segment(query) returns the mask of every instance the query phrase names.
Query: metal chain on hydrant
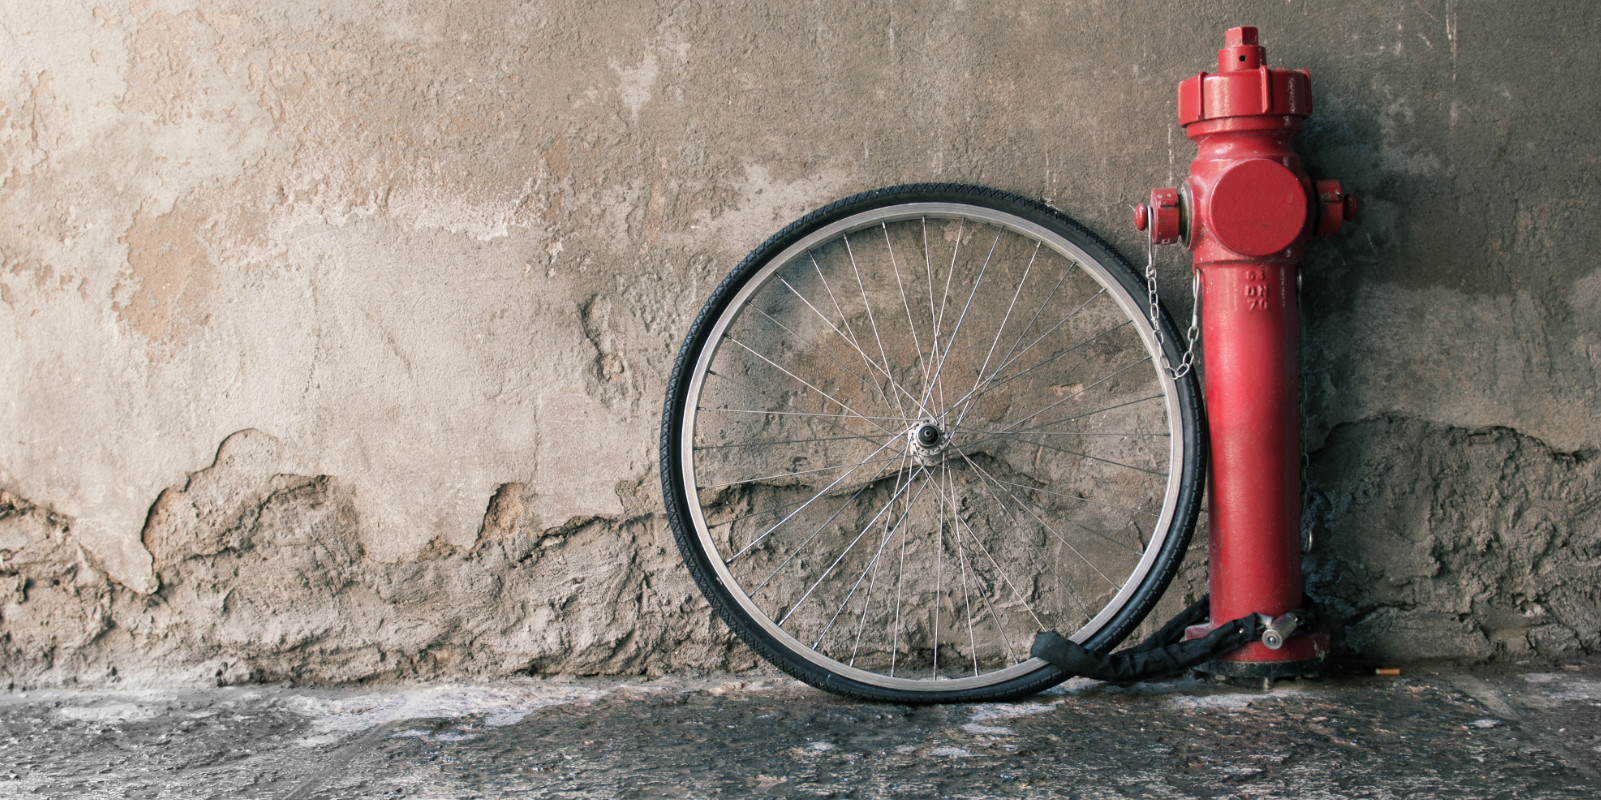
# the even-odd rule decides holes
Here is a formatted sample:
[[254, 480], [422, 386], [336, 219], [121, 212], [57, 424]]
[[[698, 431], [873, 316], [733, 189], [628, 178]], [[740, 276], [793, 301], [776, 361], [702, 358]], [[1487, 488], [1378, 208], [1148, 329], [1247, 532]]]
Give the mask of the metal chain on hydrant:
[[[1185, 376], [1192, 369], [1196, 346], [1200, 333], [1200, 277], [1198, 271], [1192, 271], [1192, 312], [1190, 324], [1186, 334], [1187, 343], [1178, 367], [1164, 367], [1170, 377], [1176, 380]], [[1158, 287], [1155, 250], [1155, 243], [1147, 236], [1148, 259], [1145, 272], [1148, 286], [1149, 317], [1160, 346], [1164, 338], [1160, 319]]]

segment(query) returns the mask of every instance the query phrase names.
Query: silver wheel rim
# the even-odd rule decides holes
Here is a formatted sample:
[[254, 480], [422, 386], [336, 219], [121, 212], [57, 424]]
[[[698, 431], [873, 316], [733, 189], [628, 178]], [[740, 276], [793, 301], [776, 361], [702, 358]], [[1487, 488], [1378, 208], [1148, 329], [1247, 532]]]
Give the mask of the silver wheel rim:
[[[1045, 663], [1027, 656], [1023, 616], [1081, 642], [1101, 631], [1128, 605], [1153, 570], [1171, 531], [1181, 492], [1185, 442], [1177, 387], [1164, 368], [1168, 362], [1135, 297], [1102, 265], [1072, 241], [1034, 222], [997, 210], [965, 203], [908, 203], [862, 212], [818, 228], [768, 261], [738, 291], [715, 322], [691, 372], [679, 448], [690, 521], [716, 576], [746, 616], [785, 648], [823, 670], [874, 687], [912, 692], [955, 691], [993, 686], [1040, 670]], [[1038, 383], [1069, 366], [1032, 366], [1024, 357], [1044, 341], [1051, 355], [1047, 365], [1067, 361], [1050, 335], [1078, 317], [1123, 320], [1120, 325], [1068, 350], [1105, 349], [1102, 339], [1115, 334], [1138, 359], [1108, 375], [1086, 375], [1084, 382], [1053, 387], [1061, 399], [1044, 400], [1008, 428], [982, 427], [983, 403], [995, 404], [1007, 394], [981, 402], [1005, 385]], [[1050, 499], [1053, 489], [1002, 479], [991, 473], [1016, 468], [1018, 443], [1036, 447], [1035, 468], [1049, 446], [1052, 458], [1147, 472], [1160, 478], [1147, 492], [1149, 502], [1133, 506], [1068, 491]], [[1072, 423], [1093, 414], [1038, 421], [1054, 409], [1072, 410], [1080, 399], [1095, 399], [1096, 387], [1123, 385], [1135, 377], [1156, 391], [1139, 403], [1159, 407], [1162, 424], [1127, 433], [1047, 430], [1048, 425]], [[869, 459], [773, 474], [762, 472], [743, 480], [707, 452], [768, 445], [822, 453], [828, 439], [870, 449]], [[1009, 519], [1017, 532], [1028, 528], [1030, 515], [1043, 531], [1038, 559], [1067, 590], [1057, 589], [1053, 607], [1046, 608], [1047, 589], [1018, 586], [1024, 580], [1038, 584], [1037, 574], [1009, 575], [1005, 555], [989, 551], [1013, 546], [999, 520]], [[1118, 510], [1106, 516], [1149, 521], [1119, 546], [1138, 552], [1109, 575], [1081, 551], [1118, 543], [1118, 538], [1057, 508], [1064, 503]], [[847, 536], [862, 528], [792, 605], [762, 596], [785, 568], [811, 582], [808, 548], [828, 529], [837, 528]], [[770, 434], [795, 429], [779, 419], [807, 417], [813, 434], [819, 421], [836, 428], [837, 436], [792, 440], [779, 435], [747, 442], [707, 438], [739, 427], [718, 418], [762, 415]], [[913, 568], [934, 558], [937, 570], [952, 569], [951, 584], [943, 574], [935, 577], [934, 601], [912, 611], [907, 609], [905, 553], [913, 541], [924, 547]], [[790, 490], [803, 499], [740, 515], [725, 508], [728, 494]], [[831, 361], [839, 374], [811, 377], [786, 366], [784, 347], [816, 350]], [[1083, 567], [1061, 561], [1064, 552], [1075, 553], [1112, 588], [1096, 587], [1094, 597], [1079, 597], [1061, 573]], [[753, 372], [767, 371], [770, 381], [746, 381], [744, 389], [712, 388], [722, 406], [703, 405], [711, 385], [740, 381], [717, 370], [736, 361]], [[1134, 465], [1096, 454], [1135, 446], [1104, 444], [1115, 437], [1166, 442], [1139, 452], [1146, 460]], [[870, 618], [876, 627], [881, 613], [889, 646], [864, 663], [860, 644]], [[987, 495], [1000, 512], [1014, 499], [1012, 514], [983, 517], [990, 538], [981, 538], [972, 519], [962, 518]], [[898, 545], [900, 562], [893, 616], [880, 573], [890, 572], [884, 554]], [[848, 397], [818, 385], [848, 374], [876, 387]], [[729, 402], [734, 396], [755, 397], [780, 382], [783, 400], [739, 409]], [[829, 583], [842, 598], [818, 637], [815, 627], [828, 612], [816, 590]], [[882, 269], [864, 278], [859, 265], [877, 248], [894, 273], [893, 286]], [[882, 336], [893, 316], [904, 312], [906, 337], [886, 350]], [[1103, 437], [1092, 447], [1062, 448], [1047, 441], [1050, 436]], [[952, 359], [966, 325], [970, 328], [964, 356], [978, 368], [962, 374]], [[825, 644], [843, 616], [851, 633], [851, 648]], [[940, 275], [943, 254], [927, 243], [931, 227], [949, 244], [950, 266]], [[831, 286], [827, 277], [848, 258], [855, 282]], [[774, 550], [758, 569], [734, 563], [763, 547]], [[832, 522], [850, 510], [855, 516], [878, 507], [865, 526]], [[868, 490], [890, 496], [887, 504], [852, 505]], [[744, 524], [753, 535], [758, 527], [770, 528], [752, 540], [736, 546], [735, 529]], [[758, 300], [786, 298], [789, 314], [758, 307]], [[816, 293], [798, 285], [803, 268], [817, 272]], [[1093, 533], [1108, 541], [1076, 546], [1063, 532], [1070, 529], [1079, 539]], [[748, 341], [747, 329], [764, 329], [774, 348]], [[847, 289], [860, 292], [860, 311], [852, 324], [853, 301], [840, 299]], [[1059, 263], [1061, 278], [1048, 278], [1042, 255]], [[925, 246], [914, 254], [896, 243], [914, 242], [920, 229]], [[873, 471], [860, 489], [849, 477], [865, 467]], [[910, 291], [912, 265], [921, 269], [923, 284]], [[947, 594], [955, 625], [940, 620]], [[822, 615], [800, 614], [809, 601], [824, 608]], [[950, 389], [970, 375], [974, 385], [965, 393]], [[1144, 408], [1103, 420], [1152, 415]], [[905, 356], [908, 340], [915, 342], [916, 366]], [[914, 534], [918, 514], [935, 521]], [[970, 254], [984, 244], [990, 249], [981, 263]], [[866, 572], [859, 572], [849, 558], [868, 558]], [[926, 574], [910, 577], [926, 595]], [[914, 625], [924, 625], [923, 642], [913, 641]], [[852, 489], [858, 489], [827, 516], [834, 503]], [[1017, 245], [1033, 250], [1025, 266]], [[917, 336], [922, 315], [930, 319], [922, 337]], [[1109, 403], [1104, 415], [1131, 406]], [[1077, 480], [1093, 483], [1103, 468]], [[788, 543], [772, 534], [787, 526]], [[981, 291], [987, 294], [979, 310], [973, 307]], [[822, 331], [825, 345], [806, 335]], [[978, 628], [991, 627], [980, 646]], [[896, 251], [916, 257], [902, 264]], [[1071, 282], [1073, 292], [1061, 295], [1062, 284]], [[965, 306], [950, 301], [967, 292]], [[803, 397], [817, 402], [812, 407], [795, 401]], [[926, 306], [913, 298], [926, 292]], [[781, 595], [793, 601], [799, 589]], [[922, 511], [917, 505], [933, 489]], [[1034, 302], [1019, 301], [1027, 290]], [[995, 260], [1004, 238], [1007, 249]], [[977, 334], [988, 326], [994, 336]], [[1052, 312], [1067, 316], [1055, 323]]]

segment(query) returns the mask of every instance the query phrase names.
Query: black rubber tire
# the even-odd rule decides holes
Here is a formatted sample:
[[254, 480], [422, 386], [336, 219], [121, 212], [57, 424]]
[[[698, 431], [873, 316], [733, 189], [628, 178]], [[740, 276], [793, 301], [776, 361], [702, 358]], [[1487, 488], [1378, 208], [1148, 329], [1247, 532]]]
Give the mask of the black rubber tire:
[[[1031, 695], [1069, 677], [1048, 664], [988, 685], [947, 689], [930, 679], [928, 687], [914, 690], [876, 685], [817, 664], [755, 621], [721, 579], [697, 529], [683, 470], [683, 436], [686, 414], [695, 407], [689, 394], [696, 366], [720, 318], [729, 313], [734, 297], [779, 254], [824, 228], [862, 213], [913, 203], [958, 204], [1005, 214], [1042, 228], [1076, 246], [1107, 271], [1126, 294], [1144, 299], [1147, 285], [1110, 246], [1061, 213], [1026, 198], [997, 190], [956, 184], [913, 184], [879, 189], [849, 197], [812, 212], [778, 232], [740, 262], [710, 296], [694, 322], [678, 354], [668, 384], [660, 433], [660, 463], [665, 508], [675, 539], [695, 582], [717, 613], [746, 644], [784, 672], [820, 689], [851, 698], [912, 704], [1003, 700]], [[1079, 643], [1094, 649], [1109, 650], [1128, 635], [1153, 608], [1179, 567], [1199, 510], [1206, 458], [1200, 395], [1193, 373], [1173, 382], [1179, 428], [1184, 438], [1182, 464], [1166, 537], [1135, 590], [1110, 619]], [[1161, 351], [1168, 364], [1177, 364], [1181, 354], [1172, 322], [1162, 315]], [[937, 674], [940, 648], [933, 650]], [[968, 609], [968, 625], [973, 626], [972, 607]], [[1005, 320], [995, 333], [998, 342]]]

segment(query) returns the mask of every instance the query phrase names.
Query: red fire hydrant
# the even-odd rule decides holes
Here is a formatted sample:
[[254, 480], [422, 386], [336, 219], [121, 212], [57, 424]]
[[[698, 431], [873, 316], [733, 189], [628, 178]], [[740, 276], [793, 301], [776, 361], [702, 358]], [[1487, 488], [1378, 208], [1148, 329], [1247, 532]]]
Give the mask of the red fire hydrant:
[[1354, 199], [1334, 180], [1310, 181], [1291, 142], [1313, 109], [1308, 71], [1267, 68], [1255, 27], [1228, 29], [1215, 74], [1202, 73], [1178, 84], [1178, 121], [1200, 150], [1182, 187], [1154, 189], [1150, 202], [1136, 208], [1136, 228], [1148, 231], [1153, 244], [1186, 243], [1199, 277], [1207, 412], [1212, 452], [1210, 478], [1210, 624], [1191, 628], [1192, 638], [1221, 623], [1254, 614], [1274, 619], [1262, 638], [1202, 668], [1218, 675], [1270, 678], [1311, 673], [1319, 669], [1329, 649], [1326, 630], [1294, 629], [1299, 618], [1288, 613], [1303, 607], [1300, 534], [1298, 379], [1298, 272], [1304, 246], [1312, 235], [1332, 235], [1355, 214]]

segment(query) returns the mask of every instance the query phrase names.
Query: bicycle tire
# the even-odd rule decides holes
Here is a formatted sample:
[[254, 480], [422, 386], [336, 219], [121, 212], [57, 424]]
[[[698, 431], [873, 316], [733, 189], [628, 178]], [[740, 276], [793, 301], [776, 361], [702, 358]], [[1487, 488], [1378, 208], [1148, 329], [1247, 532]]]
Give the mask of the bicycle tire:
[[1192, 374], [1176, 380], [1166, 368], [1180, 359], [1173, 327], [1164, 314], [1159, 338], [1144, 311], [1146, 285], [1113, 249], [1069, 218], [1032, 200], [997, 190], [956, 184], [913, 184], [865, 192], [820, 208], [782, 229], [741, 261], [711, 295], [690, 328], [669, 378], [661, 428], [661, 476], [668, 519], [684, 561], [711, 606], [743, 641], [784, 672], [819, 688], [849, 697], [907, 703], [998, 700], [1033, 694], [1068, 677], [1027, 652], [1034, 633], [1050, 628], [1087, 647], [1107, 650], [1132, 631], [1161, 595], [1177, 569], [1198, 513], [1206, 455], [1199, 393]]

